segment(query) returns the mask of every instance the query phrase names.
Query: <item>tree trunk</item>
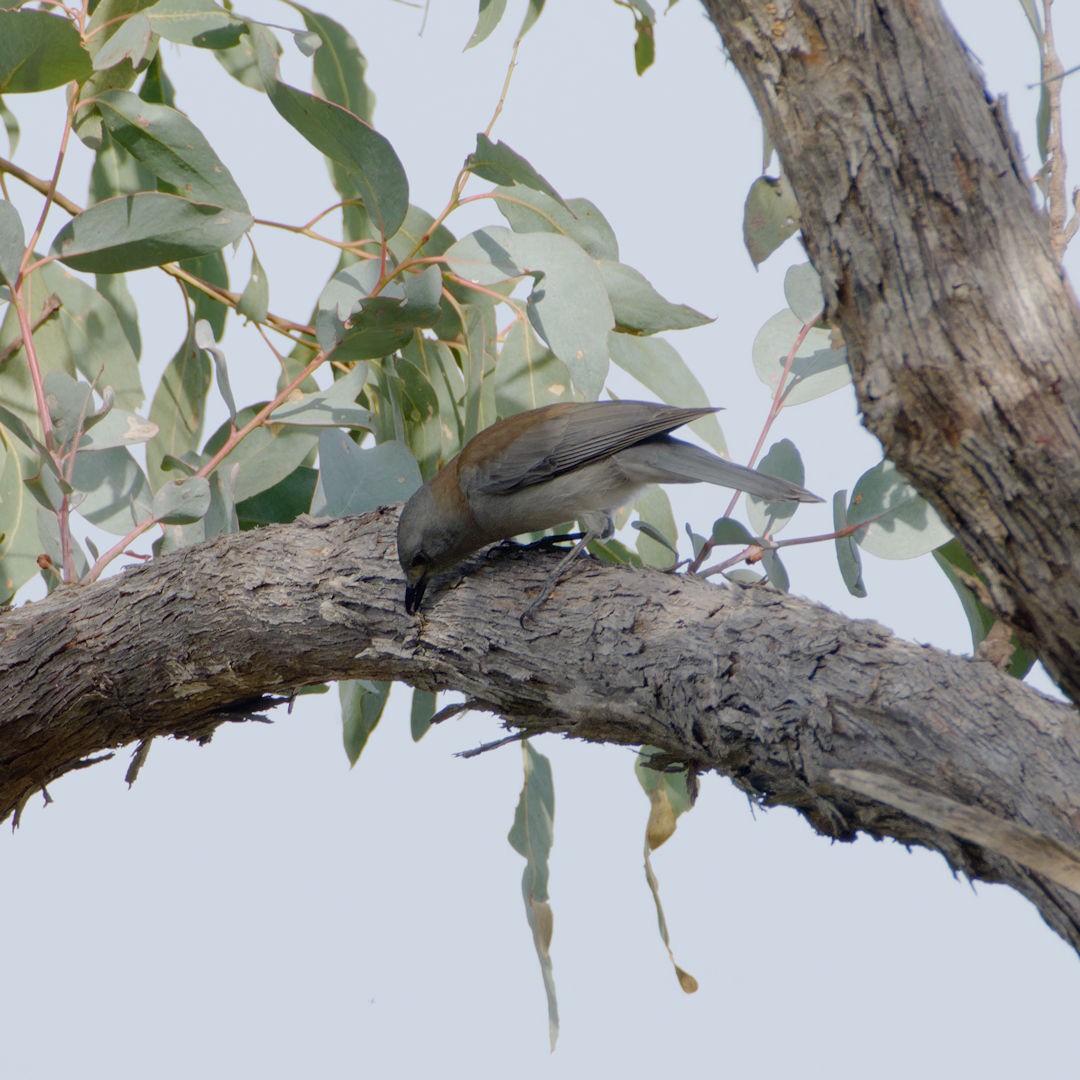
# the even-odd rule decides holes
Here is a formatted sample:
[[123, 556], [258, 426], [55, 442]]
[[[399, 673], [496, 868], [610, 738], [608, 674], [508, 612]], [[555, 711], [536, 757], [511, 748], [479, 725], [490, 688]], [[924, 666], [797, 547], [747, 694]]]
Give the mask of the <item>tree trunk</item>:
[[819, 606], [763, 588], [721, 587], [683, 576], [583, 562], [523, 629], [518, 622], [524, 599], [545, 581], [557, 553], [495, 551], [474, 561], [467, 576], [435, 583], [420, 620], [405, 616], [395, 555], [396, 512], [385, 510], [360, 518], [298, 523], [227, 536], [153, 561], [93, 586], [67, 588], [0, 618], [0, 816], [16, 813], [35, 790], [119, 746], [166, 735], [206, 740], [221, 721], [246, 719], [313, 682], [337, 678], [399, 679], [431, 689], [459, 689], [476, 709], [493, 711], [527, 733], [558, 732], [590, 741], [657, 746], [664, 762], [723, 773], [759, 802], [795, 807], [822, 834], [849, 841], [860, 831], [939, 850], [953, 867], [974, 878], [1011, 884], [1034, 902], [1050, 925], [1080, 949], [1080, 726], [1073, 710], [982, 663], [900, 641], [874, 622], [849, 620]]
[[892, 459], [948, 522], [989, 582], [988, 603], [1021, 633], [1068, 696], [1080, 699], [1080, 313], [1050, 246], [1047, 220], [1035, 210], [1002, 102], [990, 102], [974, 64], [935, 0], [705, 0], [705, 6], [753, 97], [799, 203], [805, 246], [823, 281], [829, 313], [843, 328], [864, 420]]

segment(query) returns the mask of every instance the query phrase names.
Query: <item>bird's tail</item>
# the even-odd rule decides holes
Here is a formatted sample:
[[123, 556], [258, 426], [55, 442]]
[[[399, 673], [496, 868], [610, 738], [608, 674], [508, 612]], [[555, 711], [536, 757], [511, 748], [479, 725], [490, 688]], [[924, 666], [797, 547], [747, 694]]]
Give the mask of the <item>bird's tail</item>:
[[694, 445], [669, 437], [639, 443], [618, 454], [619, 467], [634, 481], [640, 483], [673, 483], [706, 482], [735, 489], [771, 501], [823, 502], [821, 498], [794, 483], [730, 462]]

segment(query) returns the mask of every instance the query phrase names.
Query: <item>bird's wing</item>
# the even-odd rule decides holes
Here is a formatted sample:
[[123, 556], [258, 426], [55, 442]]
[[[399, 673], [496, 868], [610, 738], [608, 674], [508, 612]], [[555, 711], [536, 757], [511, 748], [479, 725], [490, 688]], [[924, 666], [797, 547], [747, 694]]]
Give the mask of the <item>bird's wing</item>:
[[[482, 475], [477, 475], [474, 490], [483, 494], [505, 494], [545, 481], [603, 459], [638, 443], [664, 434], [716, 409], [711, 407], [680, 408], [653, 403], [633, 401], [610, 401], [556, 405], [535, 412], [547, 412], [546, 417], [528, 413], [508, 419], [500, 439], [498, 425], [490, 430], [493, 438], [504, 443], [497, 453], [487, 453]], [[515, 432], [511, 426], [516, 420], [520, 430]]]

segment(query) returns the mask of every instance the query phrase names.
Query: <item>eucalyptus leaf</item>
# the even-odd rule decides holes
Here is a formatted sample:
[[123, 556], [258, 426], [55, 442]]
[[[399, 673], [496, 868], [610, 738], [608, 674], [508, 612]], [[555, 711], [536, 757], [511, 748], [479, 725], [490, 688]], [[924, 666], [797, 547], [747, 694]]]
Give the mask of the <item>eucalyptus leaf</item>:
[[0, 279], [6, 281], [10, 287], [14, 289], [24, 251], [25, 243], [24, 232], [20, 215], [10, 202], [0, 200]]
[[693, 328], [714, 320], [686, 305], [672, 303], [664, 298], [640, 272], [624, 264], [607, 260], [599, 260], [598, 265], [613, 309], [617, 331], [632, 334], [653, 334], [661, 331]]
[[860, 476], [853, 490], [847, 513], [850, 524], [866, 524], [855, 535], [856, 541], [864, 550], [885, 559], [908, 559], [924, 554], [944, 544], [951, 538], [951, 534], [932, 507], [899, 473], [891, 462], [884, 460]]
[[[852, 534], [836, 537], [834, 542], [837, 559], [842, 579], [850, 594], [858, 598], [866, 598], [867, 590], [862, 578], [861, 556]], [[833, 516], [834, 532], [839, 533], [848, 528], [847, 507], [847, 492], [842, 490], [835, 493], [833, 499]]]
[[[798, 449], [791, 440], [783, 439], [773, 444], [757, 466], [759, 472], [784, 479], [802, 486], [805, 479], [805, 470]], [[776, 535], [789, 523], [799, 504], [793, 501], [768, 501], [748, 495], [746, 502], [748, 515], [754, 529], [761, 535]]]
[[[783, 402], [786, 407], [811, 401], [848, 385], [852, 380], [845, 347], [835, 347], [833, 336], [828, 330], [813, 326], [806, 334], [795, 354], [785, 386]], [[804, 325], [792, 311], [784, 310], [771, 317], [756, 335], [752, 350], [753, 363], [759, 379], [775, 393], [782, 380], [787, 358]]]
[[360, 513], [406, 499], [422, 482], [418, 465], [405, 444], [391, 440], [370, 448], [360, 448], [344, 433], [336, 429], [327, 429], [319, 435], [319, 453], [320, 471], [318, 484], [311, 506], [311, 515], [336, 517]]
[[618, 261], [619, 255], [618, 243], [613, 229], [601, 212], [591, 201], [581, 198], [558, 201], [543, 192], [515, 187], [504, 187], [495, 189], [496, 205], [515, 233], [549, 232], [564, 236], [576, 242], [594, 259]]
[[503, 142], [494, 143], [483, 133], [478, 133], [476, 148], [467, 158], [464, 167], [478, 176], [503, 187], [520, 185], [543, 193], [563, 207], [569, 209], [560, 195], [535, 169], [527, 160]]
[[0, 94], [41, 92], [74, 81], [81, 82], [91, 74], [91, 60], [83, 47], [76, 25], [67, 18], [41, 11], [20, 9], [0, 9]]
[[210, 359], [203, 350], [196, 347], [192, 337], [187, 335], [167, 366], [157, 387], [150, 409], [149, 418], [158, 428], [157, 434], [151, 439], [146, 451], [147, 468], [150, 481], [155, 490], [167, 479], [163, 460], [170, 455], [178, 457], [197, 448], [202, 435], [208, 394], [212, 376]]
[[790, 266], [785, 274], [784, 283], [785, 298], [794, 315], [805, 324], [810, 322], [822, 314], [824, 307], [824, 298], [820, 276], [812, 264], [807, 262]]
[[317, 427], [335, 427], [350, 426], [370, 429], [373, 423], [372, 413], [355, 402], [363, 389], [368, 377], [367, 364], [357, 364], [347, 373], [335, 381], [329, 389], [301, 395], [280, 405], [270, 416], [270, 422]]
[[751, 185], [744, 207], [743, 230], [744, 242], [755, 266], [759, 265], [788, 238], [796, 233], [800, 227], [799, 209], [787, 179], [761, 176]]
[[344, 747], [351, 767], [355, 765], [382, 715], [389, 695], [391, 683], [383, 681], [355, 680], [340, 680], [338, 686], [342, 710]]
[[209, 483], [204, 477], [198, 476], [169, 479], [154, 493], [153, 506], [153, 516], [165, 524], [187, 524], [198, 521], [203, 518], [210, 506], [211, 497]]

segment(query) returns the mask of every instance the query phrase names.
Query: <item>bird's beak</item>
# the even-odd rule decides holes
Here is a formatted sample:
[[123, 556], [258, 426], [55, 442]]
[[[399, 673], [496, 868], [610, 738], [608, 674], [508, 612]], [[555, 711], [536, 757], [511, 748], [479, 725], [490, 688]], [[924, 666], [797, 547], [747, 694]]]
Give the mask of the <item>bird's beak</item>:
[[418, 611], [426, 588], [427, 580], [427, 574], [425, 573], [417, 580], [415, 584], [407, 584], [405, 592], [405, 598], [404, 603], [405, 609], [408, 614], [414, 614]]

